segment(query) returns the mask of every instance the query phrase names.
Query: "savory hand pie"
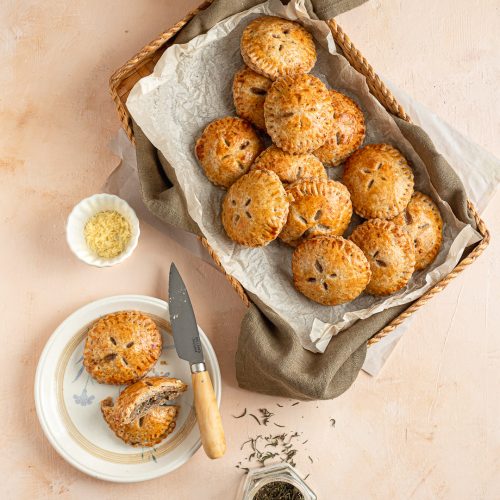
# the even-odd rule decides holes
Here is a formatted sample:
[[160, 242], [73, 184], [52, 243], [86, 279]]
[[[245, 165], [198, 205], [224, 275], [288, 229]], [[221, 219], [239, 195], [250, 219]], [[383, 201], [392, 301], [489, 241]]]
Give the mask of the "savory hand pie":
[[152, 319], [138, 311], [125, 311], [110, 314], [96, 321], [88, 332], [83, 355], [83, 363], [88, 373], [100, 383], [119, 385], [132, 383], [145, 375], [159, 358], [162, 348], [162, 339], [160, 331]]
[[387, 144], [370, 144], [355, 152], [346, 162], [342, 180], [349, 190], [351, 194], [354, 211], [362, 217], [369, 219], [373, 218], [390, 219], [396, 216], [404, 210], [409, 203], [413, 190], [414, 182], [412, 170], [405, 159], [398, 150]]
[[271, 80], [264, 76], [259, 74], [245, 66], [236, 73], [233, 80], [233, 98], [237, 115], [247, 120], [259, 129], [265, 130], [264, 109], [264, 102], [272, 82]]
[[303, 178], [327, 178], [326, 170], [321, 162], [313, 154], [302, 154], [294, 155], [285, 152], [276, 146], [272, 145], [261, 153], [257, 158], [251, 168], [251, 170], [257, 169], [266, 170], [270, 170], [276, 173], [285, 186]]
[[261, 141], [252, 126], [245, 120], [235, 117], [224, 117], [210, 123], [205, 129], [195, 145], [195, 153], [209, 180], [215, 185], [227, 188], [248, 171], [251, 165], [262, 149]]
[[124, 426], [143, 416], [153, 408], [166, 404], [167, 401], [173, 400], [180, 396], [188, 388], [180, 379], [161, 377], [147, 377], [122, 390], [107, 418], [113, 421], [115, 426]]
[[334, 110], [331, 95], [326, 86], [317, 77], [307, 74], [303, 74], [293, 77], [286, 77], [276, 80], [269, 89], [264, 105], [264, 112], [267, 131], [276, 145], [285, 151], [294, 154], [302, 154], [312, 152], [321, 146], [332, 132], [334, 123]]
[[265, 16], [256, 19], [249, 24], [243, 32], [241, 40], [241, 53], [244, 63], [253, 70], [273, 80], [286, 75], [293, 75], [301, 73], [308, 73], [313, 67], [316, 61], [316, 50], [312, 35], [298, 23], [277, 17]]
[[264, 246], [276, 238], [286, 222], [289, 206], [285, 190], [279, 178], [275, 173], [268, 170], [252, 170], [233, 184], [229, 189], [223, 201], [222, 210], [222, 222], [226, 232], [231, 239], [240, 244], [252, 247]]
[[365, 137], [365, 122], [363, 114], [357, 104], [352, 99], [341, 93], [330, 89], [334, 110], [334, 123], [333, 128], [325, 143], [313, 153], [325, 164], [333, 167], [339, 165], [355, 151], [360, 147]]
[[371, 273], [369, 264], [363, 253], [354, 243], [339, 236], [321, 236], [304, 241], [294, 251], [292, 259], [292, 268], [295, 288], [310, 299], [324, 305], [336, 305], [351, 301], [361, 294], [370, 280]]
[[442, 232], [443, 222], [438, 208], [429, 196], [419, 192], [414, 192], [408, 205], [405, 210], [393, 220], [396, 224], [403, 225], [410, 234], [414, 241], [416, 256], [416, 261], [415, 270], [420, 270], [426, 267], [433, 262], [437, 255], [441, 246], [442, 240]]
[[415, 267], [415, 250], [412, 238], [404, 228], [391, 221], [378, 219], [371, 219], [356, 227], [349, 239], [358, 246], [364, 253], [370, 265], [372, 275], [366, 291], [374, 295], [389, 295], [404, 287], [410, 279]]
[[295, 183], [286, 190], [290, 204], [289, 212], [286, 224], [279, 236], [281, 240], [292, 246], [296, 246], [304, 240], [315, 236], [324, 235], [338, 236], [343, 234], [350, 222], [352, 215], [352, 206], [347, 188], [339, 182], [325, 179], [304, 179]]
[[159, 443], [167, 437], [175, 428], [177, 415], [179, 410], [179, 406], [157, 406], [150, 409], [141, 417], [137, 418], [128, 424], [122, 425], [118, 425], [114, 417], [114, 406], [112, 398], [110, 396], [101, 402], [101, 411], [104, 419], [116, 436], [131, 446], [151, 447]]

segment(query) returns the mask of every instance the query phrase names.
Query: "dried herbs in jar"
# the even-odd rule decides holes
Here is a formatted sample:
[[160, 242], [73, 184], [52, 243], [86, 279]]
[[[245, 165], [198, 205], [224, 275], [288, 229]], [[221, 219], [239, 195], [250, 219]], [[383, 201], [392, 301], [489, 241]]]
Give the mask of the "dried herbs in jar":
[[297, 487], [290, 483], [283, 481], [274, 481], [261, 487], [254, 496], [252, 500], [304, 500], [304, 497]]

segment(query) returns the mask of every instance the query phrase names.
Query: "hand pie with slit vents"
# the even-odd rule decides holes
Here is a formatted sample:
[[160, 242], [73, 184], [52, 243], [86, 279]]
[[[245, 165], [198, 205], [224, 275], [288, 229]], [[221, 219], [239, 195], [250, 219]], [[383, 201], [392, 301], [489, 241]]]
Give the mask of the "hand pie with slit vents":
[[263, 148], [260, 138], [250, 124], [245, 120], [235, 117], [224, 117], [210, 123], [196, 142], [195, 153], [208, 179], [215, 185], [227, 188], [248, 171], [251, 165]]
[[344, 185], [336, 181], [325, 179], [303, 179], [288, 187], [286, 191], [289, 199], [290, 205], [287, 221], [280, 235], [280, 239], [291, 246], [296, 246], [304, 240], [312, 237], [324, 235], [341, 236], [348, 227], [352, 214], [352, 206], [348, 190]]
[[152, 319], [139, 311], [124, 311], [107, 315], [96, 321], [89, 330], [84, 347], [83, 364], [90, 375], [100, 383], [119, 385], [132, 383], [145, 375], [159, 358], [162, 348], [162, 339], [160, 331]]
[[372, 275], [366, 291], [373, 295], [389, 295], [403, 288], [409, 282], [415, 267], [415, 250], [412, 238], [407, 230], [391, 221], [377, 219], [371, 219], [356, 227], [349, 239], [358, 246], [364, 253], [370, 265]]
[[258, 128], [265, 131], [264, 108], [264, 102], [272, 82], [271, 80], [264, 76], [259, 74], [245, 66], [236, 73], [233, 80], [233, 98], [237, 115], [251, 123]]
[[310, 299], [321, 304], [330, 306], [345, 303], [353, 300], [363, 292], [370, 279], [370, 266], [362, 251], [356, 245], [350, 241], [338, 236], [322, 236], [303, 241], [294, 251], [292, 259], [292, 266], [294, 285], [296, 289]]
[[414, 181], [412, 170], [405, 159], [398, 150], [387, 144], [369, 144], [357, 151], [347, 159], [342, 180], [351, 193], [351, 198], [355, 212], [362, 217], [368, 219], [375, 218], [390, 219], [396, 216], [404, 210], [408, 204], [413, 193]]
[[284, 151], [294, 154], [310, 153], [322, 146], [333, 131], [334, 120], [333, 115], [334, 109], [330, 92], [321, 80], [311, 75], [303, 74], [292, 77], [286, 77], [276, 80], [269, 89], [264, 105], [264, 114], [267, 131], [274, 143]]
[[327, 178], [327, 173], [322, 163], [313, 154], [302, 154], [294, 155], [285, 152], [276, 146], [272, 145], [261, 153], [257, 158], [251, 168], [251, 170], [259, 169], [262, 170], [269, 170], [275, 172], [285, 186], [293, 183], [298, 180], [306, 178]]
[[229, 189], [223, 201], [222, 208], [222, 222], [227, 235], [234, 241], [240, 244], [251, 247], [257, 247], [266, 245], [275, 239], [283, 228], [288, 214], [289, 204], [284, 188], [279, 178], [275, 173], [268, 170], [253, 170], [234, 183]]
[[101, 411], [104, 419], [115, 435], [126, 443], [132, 446], [137, 446], [150, 447], [160, 443], [175, 429], [177, 415], [179, 410], [179, 406], [159, 406], [152, 408], [142, 416], [125, 425], [117, 425], [114, 415], [114, 406], [112, 398], [109, 397], [101, 402]]
[[326, 165], [333, 167], [339, 165], [355, 151], [360, 147], [364, 140], [366, 131], [364, 117], [358, 105], [352, 99], [341, 93], [330, 89], [334, 110], [333, 114], [334, 120], [333, 129], [323, 145], [313, 153]]
[[253, 70], [273, 80], [283, 76], [307, 73], [312, 69], [316, 61], [316, 49], [312, 35], [297, 22], [271, 16], [264, 16], [256, 19], [247, 26], [243, 32], [241, 40], [241, 53], [244, 63]]
[[180, 379], [161, 377], [147, 377], [126, 388], [119, 395], [114, 404], [112, 413], [109, 414], [109, 419], [113, 420], [116, 426], [124, 426], [143, 416], [153, 408], [164, 405], [169, 401], [175, 400], [178, 397], [188, 388]]
[[396, 224], [404, 226], [410, 234], [413, 239], [416, 253], [416, 261], [415, 270], [420, 270], [426, 267], [432, 263], [438, 254], [442, 243], [442, 234], [443, 222], [438, 208], [430, 197], [420, 192], [414, 192], [406, 209], [393, 220]]

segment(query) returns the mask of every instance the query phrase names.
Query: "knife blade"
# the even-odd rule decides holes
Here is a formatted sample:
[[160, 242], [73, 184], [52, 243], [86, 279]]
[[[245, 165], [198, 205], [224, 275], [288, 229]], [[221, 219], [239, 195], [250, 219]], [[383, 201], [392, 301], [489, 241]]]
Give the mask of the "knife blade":
[[178, 356], [190, 363], [194, 396], [194, 404], [203, 447], [207, 455], [213, 459], [222, 457], [226, 450], [226, 444], [222, 421], [212, 383], [204, 362], [203, 351], [196, 320], [190, 299], [185, 285], [174, 263], [170, 266], [169, 281], [169, 307], [170, 321], [173, 333], [175, 346]]

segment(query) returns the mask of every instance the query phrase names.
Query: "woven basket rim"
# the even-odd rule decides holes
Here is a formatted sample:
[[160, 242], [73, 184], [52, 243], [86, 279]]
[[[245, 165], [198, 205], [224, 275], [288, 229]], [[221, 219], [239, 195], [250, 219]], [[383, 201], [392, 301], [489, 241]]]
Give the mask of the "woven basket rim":
[[[143, 64], [165, 46], [192, 18], [211, 4], [213, 0], [206, 0], [177, 23], [145, 46], [122, 66], [114, 72], [109, 81], [111, 95], [115, 103], [122, 125], [130, 140], [135, 143], [131, 122], [131, 118], [125, 105], [126, 97], [119, 91], [123, 82], [140, 70]], [[364, 75], [371, 93], [385, 108], [388, 112], [410, 123], [411, 119], [362, 54], [356, 47], [334, 19], [327, 21], [337, 45], [342, 49], [343, 54], [354, 69]], [[468, 200], [468, 208], [476, 223], [478, 232], [482, 235], [482, 239], [466, 257], [461, 260], [453, 270], [383, 328], [367, 342], [368, 346], [375, 344], [388, 335], [398, 326], [433, 297], [447, 286], [455, 277], [476, 260], [489, 244], [490, 235], [486, 225], [470, 200]], [[216, 253], [210, 246], [205, 238], [200, 237], [201, 242], [217, 266], [226, 277], [245, 305], [249, 307], [251, 303], [241, 283], [225, 271]], [[138, 79], [145, 75], [140, 73]]]

